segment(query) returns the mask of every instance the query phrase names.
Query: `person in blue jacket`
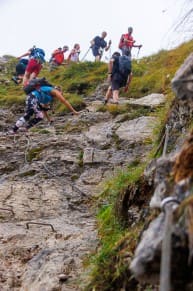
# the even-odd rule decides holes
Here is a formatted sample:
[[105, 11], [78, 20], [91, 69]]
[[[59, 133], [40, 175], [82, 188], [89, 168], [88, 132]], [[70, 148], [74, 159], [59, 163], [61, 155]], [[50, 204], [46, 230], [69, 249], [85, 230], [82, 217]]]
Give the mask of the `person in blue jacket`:
[[79, 114], [64, 97], [62, 94], [61, 90], [57, 88], [49, 86], [42, 86], [38, 88], [37, 88], [27, 95], [26, 106], [25, 114], [21, 117], [18, 119], [13, 128], [11, 133], [16, 133], [20, 127], [24, 127], [27, 130], [32, 127], [36, 124], [43, 120], [44, 116], [46, 116], [48, 120], [48, 121], [52, 121], [49, 117], [47, 113], [47, 112], [50, 108], [50, 104], [52, 103], [54, 99], [57, 99], [67, 107], [74, 115], [78, 115]]
[[110, 39], [107, 46], [107, 42], [105, 41], [106, 35], [107, 37], [107, 32], [103, 31], [101, 35], [102, 36], [97, 36], [92, 40], [91, 40], [90, 44], [91, 42], [91, 47], [94, 58], [95, 56], [95, 61], [100, 61], [102, 57], [103, 51], [103, 50], [108, 51], [111, 45], [111, 41]]

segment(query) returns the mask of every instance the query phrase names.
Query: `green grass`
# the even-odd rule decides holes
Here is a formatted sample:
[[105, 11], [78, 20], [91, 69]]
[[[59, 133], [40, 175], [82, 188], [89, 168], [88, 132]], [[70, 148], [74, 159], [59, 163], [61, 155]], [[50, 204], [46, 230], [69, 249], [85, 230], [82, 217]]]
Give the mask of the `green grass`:
[[[98, 224], [98, 232], [100, 241], [100, 245], [97, 253], [90, 257], [87, 263], [87, 269], [92, 270], [87, 275], [89, 278], [89, 284], [85, 285], [85, 290], [117, 290], [115, 288], [125, 276], [129, 274], [128, 265], [125, 265], [124, 258], [124, 253], [129, 253], [131, 259], [136, 243], [137, 237], [141, 229], [142, 225], [135, 226], [129, 230], [121, 224], [116, 214], [116, 210], [117, 200], [119, 200], [120, 193], [127, 191], [128, 187], [137, 183], [142, 175], [144, 169], [144, 165], [138, 165], [134, 163], [133, 165], [129, 166], [127, 170], [118, 172], [118, 173], [104, 184], [104, 189], [97, 198], [98, 210], [97, 218]], [[132, 284], [134, 283], [129, 276], [127, 280], [131, 280]], [[125, 245], [124, 251], [121, 247]]]
[[[171, 90], [171, 80], [177, 70], [184, 60], [193, 50], [193, 41], [190, 41], [172, 50], [168, 51], [163, 50], [156, 54], [149, 57], [145, 57], [139, 60], [133, 60], [133, 77], [128, 93], [121, 92], [121, 95], [136, 98], [138, 98], [154, 92], [159, 93], [169, 94], [169, 95], [173, 94]], [[53, 71], [49, 72], [48, 67], [48, 63], [44, 65], [39, 77], [45, 76], [49, 81], [55, 85], [58, 85], [62, 87], [65, 98], [67, 95], [71, 104], [76, 108], [84, 108], [84, 96], [87, 96], [93, 92], [97, 86], [106, 79], [107, 69], [107, 63], [87, 62], [77, 64], [63, 65], [57, 68]], [[22, 104], [25, 99], [25, 95], [20, 85], [18, 86], [11, 81], [9, 85], [0, 84], [0, 106], [5, 106], [14, 104]], [[11, 80], [11, 76], [13, 75], [17, 61], [17, 59], [11, 56], [7, 56], [9, 62], [6, 66], [7, 72], [5, 76], [7, 80]], [[58, 110], [61, 111], [66, 110], [62, 107], [58, 106]]]

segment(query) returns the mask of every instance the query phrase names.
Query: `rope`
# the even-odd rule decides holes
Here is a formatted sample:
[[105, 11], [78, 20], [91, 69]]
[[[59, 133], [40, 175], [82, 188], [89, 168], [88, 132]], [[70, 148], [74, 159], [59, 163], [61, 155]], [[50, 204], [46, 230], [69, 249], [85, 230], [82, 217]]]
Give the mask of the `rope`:
[[[83, 196], [88, 196], [86, 194], [73, 184], [72, 183], [68, 181], [68, 183], [72, 188], [72, 190], [74, 190], [78, 192]], [[51, 176], [60, 178], [61, 177], [57, 177], [59, 176], [57, 175], [51, 171], [50, 171], [46, 165], [46, 160], [43, 164], [44, 169], [48, 172]]]
[[172, 238], [173, 215], [173, 212], [179, 204], [179, 202], [176, 198], [172, 197], [166, 197], [162, 202], [162, 207], [165, 213], [165, 221], [163, 235], [162, 247], [161, 256], [160, 280], [160, 291], [170, 291], [171, 289], [171, 254], [172, 250], [171, 246]]
[[164, 142], [165, 138], [165, 132], [164, 135], [163, 135], [159, 145], [158, 146], [158, 147], [154, 155], [155, 158], [161, 148]]
[[25, 135], [27, 142], [27, 146], [25, 152], [25, 163], [28, 163], [27, 158], [28, 148], [29, 150], [30, 144], [30, 140], [27, 135], [26, 137]]
[[169, 127], [170, 126], [166, 125], [165, 138], [164, 146], [162, 156], [165, 157], [166, 155], [167, 148], [169, 137]]
[[156, 151], [154, 155], [155, 158], [161, 148], [163, 144], [164, 143], [162, 155], [164, 158], [166, 155], [167, 148], [169, 137], [169, 127], [170, 126], [166, 125], [166, 129], [164, 135], [163, 135], [159, 145], [158, 146]]

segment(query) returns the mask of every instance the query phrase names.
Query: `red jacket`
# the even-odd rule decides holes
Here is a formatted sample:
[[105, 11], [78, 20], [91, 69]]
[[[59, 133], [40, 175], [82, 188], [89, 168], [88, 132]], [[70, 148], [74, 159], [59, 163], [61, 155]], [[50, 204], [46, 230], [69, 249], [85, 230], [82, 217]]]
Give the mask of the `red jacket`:
[[121, 37], [119, 44], [119, 47], [120, 49], [124, 46], [131, 48], [132, 48], [135, 41], [134, 41], [132, 36], [129, 34], [123, 34]]
[[57, 64], [62, 64], [62, 63], [64, 60], [64, 52], [60, 50], [55, 50], [52, 55], [52, 56], [54, 60]]

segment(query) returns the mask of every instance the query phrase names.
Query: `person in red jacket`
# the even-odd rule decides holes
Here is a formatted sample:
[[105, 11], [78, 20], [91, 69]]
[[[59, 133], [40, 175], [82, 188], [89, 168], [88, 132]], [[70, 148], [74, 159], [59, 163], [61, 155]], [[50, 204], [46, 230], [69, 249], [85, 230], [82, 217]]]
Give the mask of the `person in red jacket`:
[[141, 45], [136, 45], [132, 35], [133, 29], [134, 28], [130, 27], [128, 29], [128, 33], [126, 34], [122, 34], [121, 39], [120, 37], [119, 47], [120, 51], [121, 49], [122, 55], [125, 55], [131, 57], [131, 51], [133, 47], [136, 47], [140, 49], [143, 46]]
[[61, 65], [64, 61], [64, 53], [68, 51], [69, 50], [68, 46], [64, 46], [63, 48], [59, 47], [58, 49], [54, 50], [51, 56], [51, 58], [49, 62], [50, 64], [50, 71], [55, 68]]

